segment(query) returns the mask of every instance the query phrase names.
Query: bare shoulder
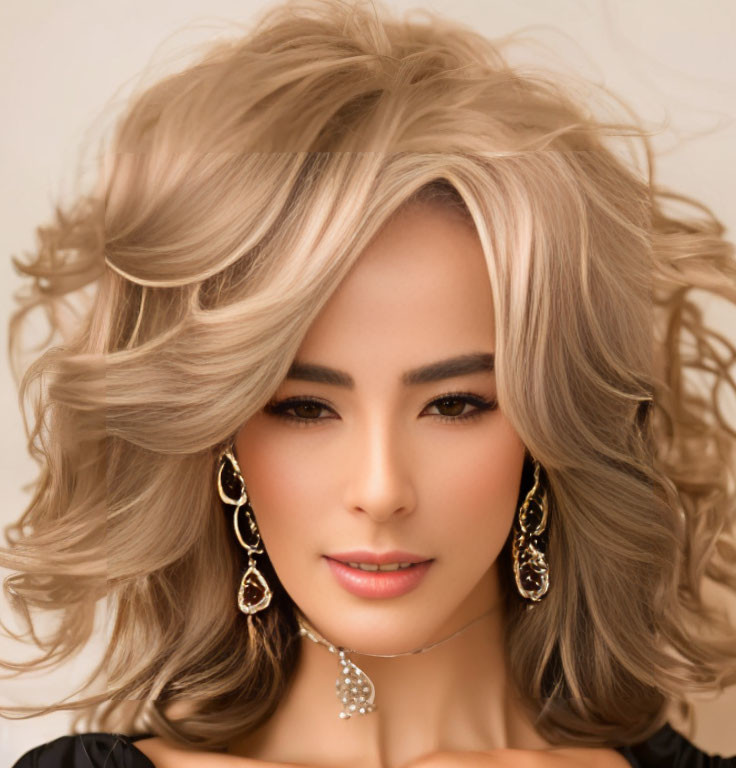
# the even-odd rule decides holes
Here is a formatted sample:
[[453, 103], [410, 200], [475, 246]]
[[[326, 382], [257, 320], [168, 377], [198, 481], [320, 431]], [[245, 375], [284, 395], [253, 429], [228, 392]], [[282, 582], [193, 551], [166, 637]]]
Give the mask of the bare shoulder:
[[549, 751], [564, 760], [568, 760], [570, 765], [588, 766], [590, 768], [628, 768], [631, 764], [621, 754], [614, 750], [609, 748], [556, 748]]
[[200, 750], [186, 749], [173, 744], [160, 737], [151, 737], [136, 741], [134, 746], [148, 758], [156, 768], [301, 768], [293, 764], [274, 763], [238, 756]]
[[409, 763], [402, 768], [625, 768], [630, 765], [625, 758], [613, 750], [602, 748], [563, 748], [541, 749], [518, 749], [503, 748], [480, 752], [463, 752], [443, 751], [431, 753]]
[[[160, 737], [152, 737], [138, 740], [133, 745], [154, 764], [155, 768], [194, 768], [198, 765], [202, 768], [225, 768], [233, 764], [229, 762], [223, 762], [222, 757], [227, 760], [228, 756], [197, 750], [188, 750], [175, 746]], [[243, 768], [248, 764], [244, 763]]]

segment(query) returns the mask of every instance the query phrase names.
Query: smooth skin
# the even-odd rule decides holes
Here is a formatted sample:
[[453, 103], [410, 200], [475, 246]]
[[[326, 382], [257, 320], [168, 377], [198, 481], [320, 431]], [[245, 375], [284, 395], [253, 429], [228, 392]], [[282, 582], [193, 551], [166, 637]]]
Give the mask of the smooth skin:
[[[509, 749], [480, 752], [440, 752], [428, 754], [399, 768], [626, 768], [630, 764], [614, 750], [601, 749], [566, 748], [552, 751], [542, 750], [521, 750]], [[183, 750], [168, 744], [162, 739], [156, 737], [136, 742], [136, 747], [150, 759], [156, 768], [325, 768], [337, 765], [333, 763], [322, 765], [277, 762], [190, 750]]]
[[[492, 293], [483, 251], [474, 228], [458, 214], [431, 202], [406, 206], [380, 231], [311, 325], [296, 355], [297, 362], [329, 367], [349, 376], [353, 386], [285, 378], [267, 407], [249, 419], [236, 436], [235, 448], [264, 545], [285, 589], [318, 632], [332, 643], [358, 651], [350, 656], [375, 682], [377, 711], [341, 721], [335, 690], [337, 658], [324, 647], [302, 637], [302, 657], [291, 686], [273, 716], [257, 731], [232, 740], [227, 754], [170, 752], [159, 738], [136, 743], [161, 768], [186, 768], [189, 759], [206, 768], [242, 768], [284, 764], [325, 768], [526, 768], [621, 768], [629, 763], [612, 749], [555, 749], [536, 731], [515, 690], [504, 663], [502, 605], [496, 561], [513, 523], [526, 448], [497, 404], [494, 371], [482, 370], [423, 383], [406, 383], [401, 376], [408, 370], [463, 355], [493, 354], [495, 347]], [[391, 598], [362, 598], [349, 593], [335, 579], [323, 556], [350, 549], [407, 550], [435, 560], [421, 584], [408, 594]], [[490, 615], [426, 653], [393, 659], [361, 655], [401, 653], [444, 639], [490, 609]]]

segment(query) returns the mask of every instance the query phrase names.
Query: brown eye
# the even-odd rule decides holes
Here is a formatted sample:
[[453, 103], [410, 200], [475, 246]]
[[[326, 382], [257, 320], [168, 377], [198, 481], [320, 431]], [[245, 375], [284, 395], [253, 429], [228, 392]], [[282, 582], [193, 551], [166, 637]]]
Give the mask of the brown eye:
[[461, 415], [469, 401], [456, 398], [446, 398], [438, 401], [435, 401], [436, 407], [442, 411], [442, 415], [452, 417], [456, 417]]
[[[427, 414], [447, 423], [464, 421], [479, 418], [485, 411], [494, 410], [498, 407], [495, 400], [488, 400], [481, 396], [468, 393], [452, 393], [438, 398], [427, 405], [423, 413], [429, 408], [436, 408], [441, 412]], [[309, 426], [318, 424], [337, 416], [331, 408], [318, 400], [298, 398], [289, 398], [285, 400], [271, 402], [263, 409], [266, 413], [291, 422], [298, 426]], [[323, 411], [334, 416], [321, 415]], [[470, 410], [466, 410], [466, 406], [471, 406]]]
[[[430, 414], [438, 417], [441, 421], [450, 422], [459, 422], [479, 418], [485, 411], [494, 410], [498, 407], [495, 400], [488, 400], [484, 397], [467, 393], [451, 394], [433, 400], [427, 407], [436, 409], [441, 412], [434, 414]], [[471, 406], [471, 410], [465, 411], [465, 406]]]
[[324, 406], [318, 403], [306, 401], [305, 402], [293, 404], [290, 409], [297, 417], [301, 418], [310, 419], [317, 418], [322, 410], [324, 410]]
[[331, 408], [316, 400], [295, 398], [292, 398], [281, 401], [269, 403], [263, 410], [267, 413], [291, 422], [299, 426], [310, 426], [322, 422], [330, 416], [322, 417], [319, 414], [323, 411], [331, 412]]

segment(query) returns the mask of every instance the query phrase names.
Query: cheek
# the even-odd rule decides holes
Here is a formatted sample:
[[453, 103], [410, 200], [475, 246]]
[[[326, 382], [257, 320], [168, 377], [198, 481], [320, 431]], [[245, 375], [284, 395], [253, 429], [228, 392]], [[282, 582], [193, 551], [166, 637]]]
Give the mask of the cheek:
[[446, 445], [439, 450], [433, 450], [424, 462], [426, 478], [423, 488], [437, 528], [437, 540], [445, 540], [445, 554], [473, 556], [485, 561], [494, 560], [500, 551], [509, 533], [515, 515], [524, 458], [524, 445], [503, 414], [495, 414], [491, 429], [478, 431], [472, 435], [459, 436], [450, 448]]
[[301, 554], [307, 555], [314, 549], [298, 544], [308, 541], [308, 536], [315, 536], [314, 523], [305, 512], [319, 502], [317, 494], [324, 491], [324, 477], [320, 480], [319, 466], [312, 461], [299, 440], [289, 439], [287, 431], [270, 429], [263, 416], [257, 415], [240, 430], [235, 442], [236, 452], [259, 529], [274, 566], [279, 563], [279, 573], [297, 560]]

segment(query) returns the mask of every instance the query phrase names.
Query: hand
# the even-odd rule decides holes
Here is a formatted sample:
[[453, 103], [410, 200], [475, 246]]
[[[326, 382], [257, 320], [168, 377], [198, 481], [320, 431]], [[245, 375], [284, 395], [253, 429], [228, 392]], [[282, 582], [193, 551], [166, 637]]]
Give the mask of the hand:
[[412, 761], [401, 768], [630, 768], [629, 762], [616, 751], [605, 748], [575, 748], [566, 747], [537, 750], [500, 749], [486, 751], [443, 751], [430, 753]]

